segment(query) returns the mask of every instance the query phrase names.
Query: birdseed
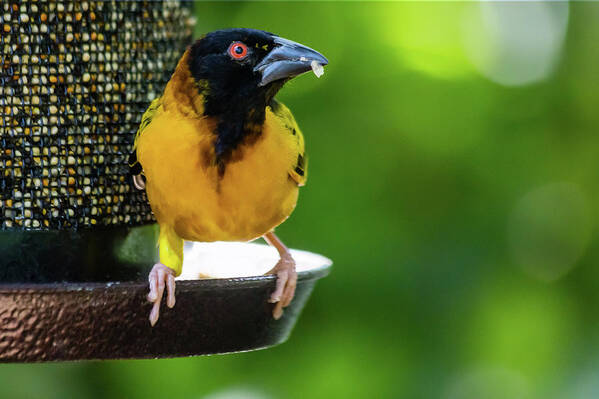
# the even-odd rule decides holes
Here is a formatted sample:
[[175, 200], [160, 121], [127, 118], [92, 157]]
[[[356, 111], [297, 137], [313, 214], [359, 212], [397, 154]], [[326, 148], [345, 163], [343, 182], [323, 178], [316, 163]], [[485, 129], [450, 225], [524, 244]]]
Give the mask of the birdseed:
[[133, 187], [128, 171], [127, 160], [139, 122], [150, 101], [161, 93], [185, 47], [191, 42], [193, 26], [190, 4], [176, 1], [108, 1], [4, 0], [0, 5], [0, 230], [41, 230], [74, 229], [96, 226], [145, 224], [154, 220], [145, 195]]

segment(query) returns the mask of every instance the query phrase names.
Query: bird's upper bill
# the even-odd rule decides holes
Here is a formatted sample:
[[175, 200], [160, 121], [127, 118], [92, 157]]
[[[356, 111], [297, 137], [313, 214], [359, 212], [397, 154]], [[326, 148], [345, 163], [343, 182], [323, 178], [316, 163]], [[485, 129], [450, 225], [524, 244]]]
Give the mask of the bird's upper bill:
[[291, 78], [306, 72], [313, 70], [318, 77], [322, 72], [322, 66], [327, 65], [328, 61], [322, 54], [308, 47], [281, 37], [275, 36], [274, 41], [276, 47], [270, 51], [264, 59], [254, 67], [254, 72], [261, 72], [262, 76], [259, 86], [264, 86], [276, 80]]

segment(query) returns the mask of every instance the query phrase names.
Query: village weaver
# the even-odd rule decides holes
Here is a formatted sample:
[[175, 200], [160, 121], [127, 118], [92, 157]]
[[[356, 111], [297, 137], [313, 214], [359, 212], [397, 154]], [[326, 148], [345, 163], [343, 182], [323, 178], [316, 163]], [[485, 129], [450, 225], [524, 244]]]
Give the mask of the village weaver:
[[146, 190], [148, 200], [160, 228], [158, 245], [160, 262], [155, 264], [149, 274], [149, 301], [153, 303], [149, 318], [153, 326], [158, 320], [161, 301], [166, 287], [167, 307], [175, 306], [175, 279], [182, 271], [184, 241], [247, 241], [262, 237], [279, 252], [280, 260], [267, 274], [276, 274], [276, 287], [269, 300], [274, 306], [273, 317], [278, 320], [293, 298], [297, 279], [294, 261], [288, 249], [272, 231], [292, 213], [296, 204], [299, 188], [306, 183], [307, 169], [304, 139], [292, 114], [286, 106], [276, 101], [274, 97], [288, 80], [312, 69], [318, 77], [328, 60], [315, 50], [267, 32], [250, 29], [229, 29], [209, 33], [189, 47], [184, 53], [162, 95], [153, 101], [142, 117], [129, 163], [135, 187]]

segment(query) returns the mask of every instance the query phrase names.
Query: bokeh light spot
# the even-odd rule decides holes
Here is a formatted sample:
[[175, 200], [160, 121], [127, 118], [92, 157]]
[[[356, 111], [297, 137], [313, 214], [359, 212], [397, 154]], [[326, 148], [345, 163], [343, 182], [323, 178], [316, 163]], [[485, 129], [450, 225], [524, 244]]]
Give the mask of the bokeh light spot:
[[384, 32], [388, 45], [394, 49], [396, 54], [408, 67], [438, 78], [450, 79], [470, 74], [473, 70], [467, 59], [462, 47], [459, 21], [464, 8], [468, 4], [453, 3], [449, 4], [431, 3], [419, 3], [415, 2], [398, 4], [384, 8], [385, 12], [381, 26]]
[[212, 393], [208, 395], [203, 397], [203, 399], [271, 399], [271, 396], [264, 393], [251, 387], [236, 387], [232, 388], [226, 388]]
[[543, 281], [553, 281], [564, 275], [573, 267], [583, 254], [589, 242], [592, 228], [590, 209], [587, 200], [577, 185], [570, 183], [553, 183], [534, 190], [525, 195], [516, 205], [509, 222], [508, 235], [509, 250], [514, 262], [518, 265], [527, 273]]
[[529, 383], [522, 374], [512, 370], [500, 368], [479, 368], [461, 375], [453, 380], [446, 392], [445, 399], [503, 399], [507, 398], [514, 399], [521, 399], [528, 398], [530, 390]]
[[464, 44], [469, 59], [480, 73], [494, 82], [508, 86], [518, 86], [532, 83], [545, 79], [550, 75], [559, 59], [568, 24], [569, 3], [561, 2], [481, 2], [471, 7], [464, 22]]

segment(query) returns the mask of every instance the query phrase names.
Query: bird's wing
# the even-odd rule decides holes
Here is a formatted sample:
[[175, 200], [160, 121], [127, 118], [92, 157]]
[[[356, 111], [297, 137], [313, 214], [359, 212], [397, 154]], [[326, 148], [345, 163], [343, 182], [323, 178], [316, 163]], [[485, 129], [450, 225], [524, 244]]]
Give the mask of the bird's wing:
[[291, 178], [300, 186], [304, 186], [307, 180], [308, 164], [304, 138], [301, 131], [290, 110], [283, 104], [273, 99], [270, 104], [272, 110], [274, 115], [279, 118], [286, 131], [291, 137], [292, 149], [294, 153], [293, 160], [288, 172]]
[[142, 116], [141, 122], [136, 134], [134, 141], [133, 149], [129, 157], [129, 161], [128, 161], [130, 172], [133, 176], [141, 175], [143, 171], [142, 166], [139, 162], [137, 156], [137, 147], [139, 138], [143, 132], [148, 126], [151, 122], [161, 104], [161, 98], [155, 98], [147, 109]]

